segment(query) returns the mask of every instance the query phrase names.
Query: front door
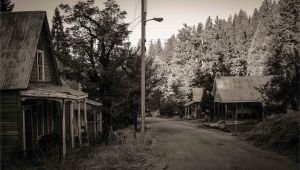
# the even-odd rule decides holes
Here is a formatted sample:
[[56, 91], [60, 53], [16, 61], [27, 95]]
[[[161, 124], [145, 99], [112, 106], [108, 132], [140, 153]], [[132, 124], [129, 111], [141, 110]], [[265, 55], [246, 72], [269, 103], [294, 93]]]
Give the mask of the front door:
[[31, 107], [25, 106], [27, 107], [23, 107], [23, 114], [24, 118], [23, 125], [23, 146], [24, 151], [28, 152], [28, 151], [32, 150], [33, 146], [32, 144], [33, 142], [33, 128], [32, 123], [33, 125], [32, 116], [32, 112]]

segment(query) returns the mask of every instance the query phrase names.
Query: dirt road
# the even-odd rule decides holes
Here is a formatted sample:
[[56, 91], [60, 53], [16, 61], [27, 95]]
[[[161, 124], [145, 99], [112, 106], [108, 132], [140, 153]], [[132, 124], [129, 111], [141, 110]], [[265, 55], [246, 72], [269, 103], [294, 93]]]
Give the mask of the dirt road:
[[146, 118], [148, 130], [147, 131], [154, 139], [157, 151], [160, 152], [162, 162], [166, 164], [165, 169], [178, 169], [182, 170], [205, 169], [223, 169], [261, 170], [259, 169], [268, 170], [296, 170], [299, 168], [297, 164], [290, 161], [286, 158], [276, 153], [260, 149], [244, 142], [231, 134], [212, 129], [206, 129], [199, 127], [192, 123], [185, 121], [179, 121], [155, 118]]

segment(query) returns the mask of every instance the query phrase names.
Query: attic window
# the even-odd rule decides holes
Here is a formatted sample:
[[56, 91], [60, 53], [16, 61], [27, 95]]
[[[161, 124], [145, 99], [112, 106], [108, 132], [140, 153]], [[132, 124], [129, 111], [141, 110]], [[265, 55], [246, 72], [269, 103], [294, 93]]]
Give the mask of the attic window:
[[40, 50], [37, 50], [37, 55], [36, 53], [37, 59], [37, 73], [38, 81], [45, 81], [45, 76], [44, 61], [44, 52]]

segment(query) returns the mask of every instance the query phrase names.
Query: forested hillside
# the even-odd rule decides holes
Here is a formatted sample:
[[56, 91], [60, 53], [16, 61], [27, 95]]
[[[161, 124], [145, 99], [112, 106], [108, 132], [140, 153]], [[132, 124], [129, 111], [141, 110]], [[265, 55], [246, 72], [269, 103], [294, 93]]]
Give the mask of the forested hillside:
[[[279, 22], [288, 16], [280, 15], [280, 7], [287, 3], [286, 1], [281, 2], [266, 0], [262, 3], [259, 9], [254, 9], [253, 14], [247, 14], [245, 11], [241, 10], [225, 19], [217, 17], [208, 17], [205, 24], [200, 23], [196, 25], [189, 26], [183, 23], [183, 26], [176, 35], [173, 35], [162, 45], [161, 41], [151, 42], [148, 51], [148, 58], [154, 58], [154, 64], [158, 66], [160, 74], [165, 80], [165, 84], [162, 84], [164, 97], [167, 100], [174, 98], [174, 95], [177, 94], [176, 99], [185, 102], [188, 100], [188, 95], [190, 87], [204, 87], [208, 92], [211, 91], [213, 78], [217, 72], [229, 76], [266, 75], [270, 74], [267, 70], [267, 61], [273, 54], [273, 50], [274, 38]], [[295, 11], [289, 14], [295, 18], [299, 17], [299, 11]], [[294, 1], [288, 3], [296, 6], [300, 2]], [[289, 25], [285, 25], [287, 29]]]

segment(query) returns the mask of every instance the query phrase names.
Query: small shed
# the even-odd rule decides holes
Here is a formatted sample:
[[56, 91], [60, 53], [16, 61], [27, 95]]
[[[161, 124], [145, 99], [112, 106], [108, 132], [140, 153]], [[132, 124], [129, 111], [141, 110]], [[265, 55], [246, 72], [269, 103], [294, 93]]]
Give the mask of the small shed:
[[259, 92], [259, 88], [267, 83], [271, 78], [271, 76], [241, 76], [237, 77], [219, 77], [215, 78], [212, 93], [214, 97], [214, 118], [221, 118], [226, 120], [226, 118], [258, 118], [256, 119], [262, 118], [262, 101], [263, 101], [261, 93]]
[[194, 118], [201, 118], [202, 111], [201, 104], [203, 93], [203, 88], [193, 88], [191, 89], [192, 93], [192, 101], [188, 102], [189, 103], [184, 104], [185, 110], [185, 116], [186, 118], [190, 118], [191, 115]]

